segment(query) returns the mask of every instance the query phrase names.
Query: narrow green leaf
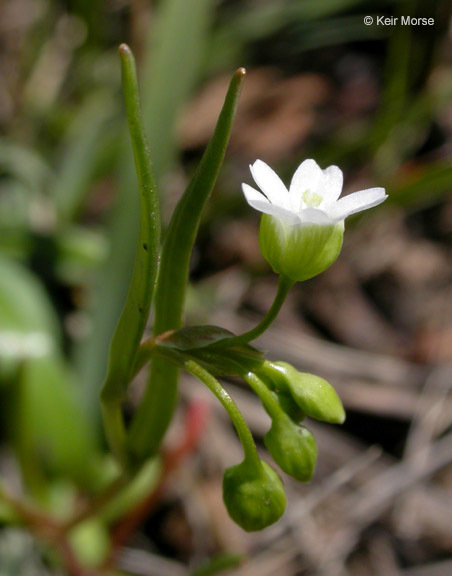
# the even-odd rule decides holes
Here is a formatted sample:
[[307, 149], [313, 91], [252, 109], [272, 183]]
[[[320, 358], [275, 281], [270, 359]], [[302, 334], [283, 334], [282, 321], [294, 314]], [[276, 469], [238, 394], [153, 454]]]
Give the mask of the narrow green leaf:
[[119, 49], [121, 60], [126, 109], [133, 149], [140, 193], [140, 216], [139, 235], [133, 271], [126, 302], [111, 343], [107, 374], [102, 391], [102, 400], [110, 402], [120, 402], [128, 385], [133, 368], [137, 351], [144, 331], [151, 304], [158, 264], [160, 236], [160, 223], [158, 195], [154, 180], [148, 147], [142, 123], [135, 63], [131, 50], [124, 43]]
[[[152, 26], [144, 32], [150, 43], [141, 63], [143, 83], [143, 116], [146, 133], [150, 135], [150, 149], [157, 185], [160, 178], [168, 173], [176, 155], [175, 123], [182, 107], [199, 79], [214, 10], [217, 3], [213, 0], [163, 0], [153, 11]], [[132, 165], [131, 156], [120, 141], [120, 156], [117, 163], [118, 191], [108, 224], [108, 240], [111, 247], [111, 254], [93, 286], [92, 330], [89, 336], [77, 349], [76, 358], [87, 406], [94, 416], [98, 416], [98, 397], [100, 385], [106, 373], [108, 348], [127, 294], [128, 282], [133, 266], [137, 235], [138, 199], [130, 193], [136, 187], [136, 179]]]
[[162, 336], [155, 337], [156, 344], [159, 348], [164, 347], [174, 348], [181, 352], [202, 353], [209, 353], [218, 354], [227, 357], [228, 353], [245, 356], [260, 358], [263, 353], [258, 349], [248, 343], [233, 342], [237, 337], [230, 331], [220, 327], [211, 325], [202, 325], [200, 326], [194, 326], [184, 327], [178, 330], [165, 332]]
[[162, 251], [162, 261], [156, 295], [156, 315], [154, 329], [154, 333], [158, 334], [168, 329], [181, 327], [186, 288], [188, 279], [190, 259], [203, 211], [215, 183], [222, 164], [229, 139], [233, 121], [242, 85], [245, 75], [245, 69], [239, 68], [233, 77], [213, 136], [205, 152], [192, 180], [177, 206], [171, 219]]
[[174, 361], [177, 357], [182, 363], [186, 360], [194, 360], [208, 370], [212, 375], [221, 376], [233, 376], [240, 375], [244, 368], [253, 371], [261, 368], [263, 361], [263, 352], [247, 343], [223, 347], [223, 343], [231, 341], [234, 335], [227, 330], [214, 326], [201, 326], [185, 327], [179, 330], [169, 330], [158, 336], [148, 339], [141, 344], [137, 354], [134, 370], [134, 376], [148, 363], [155, 357], [162, 357], [171, 360], [173, 364], [179, 365]]
[[[176, 207], [169, 225], [162, 251], [162, 257], [156, 294], [154, 334], [159, 334], [170, 329], [181, 328], [187, 281], [188, 283], [190, 258], [204, 207], [214, 186], [224, 158], [241, 89], [245, 75], [245, 69], [239, 68], [233, 77], [213, 136], [206, 150], [195, 174], [187, 189]], [[177, 395], [178, 370], [159, 357], [152, 362], [149, 384], [142, 402], [132, 423], [130, 434], [130, 450], [139, 460], [156, 453], [171, 419]]]
[[149, 347], [144, 344], [140, 349], [140, 355], [136, 358], [142, 360], [147, 350], [149, 359], [154, 353], [161, 354], [164, 349], [177, 350], [184, 358], [194, 360], [201, 365], [213, 375], [222, 377], [240, 375], [241, 371], [236, 369], [238, 365], [252, 371], [262, 365], [262, 352], [256, 348], [246, 343], [223, 347], [222, 343], [232, 339], [235, 335], [221, 327], [207, 325], [199, 326], [185, 327], [179, 330], [165, 332], [162, 336], [154, 339], [154, 347]]

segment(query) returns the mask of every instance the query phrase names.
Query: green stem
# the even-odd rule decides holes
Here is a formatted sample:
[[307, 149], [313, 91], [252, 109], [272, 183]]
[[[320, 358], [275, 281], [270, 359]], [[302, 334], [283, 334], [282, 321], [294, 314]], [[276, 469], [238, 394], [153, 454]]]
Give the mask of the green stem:
[[184, 363], [184, 369], [197, 378], [208, 387], [224, 407], [230, 418], [236, 430], [243, 448], [246, 460], [253, 465], [260, 466], [260, 461], [254, 440], [247, 424], [237, 406], [227, 392], [221, 385], [216, 378], [198, 364], [192, 360], [189, 360]]
[[272, 419], [280, 418], [284, 413], [272, 393], [262, 381], [261, 379], [251, 372], [248, 372], [242, 369], [241, 375], [245, 382], [247, 383], [260, 399], [264, 407]]
[[222, 340], [220, 346], [223, 347], [224, 345], [231, 346], [242, 345], [250, 342], [256, 339], [266, 331], [276, 318], [283, 304], [290, 289], [294, 283], [291, 279], [283, 275], [280, 275], [278, 281], [278, 287], [276, 295], [271, 307], [260, 323], [253, 329], [238, 336], [231, 337], [230, 339]]
[[197, 378], [208, 387], [224, 407], [230, 418], [237, 432], [244, 451], [245, 457], [247, 461], [256, 465], [260, 461], [252, 435], [240, 411], [235, 403], [227, 392], [221, 385], [215, 377], [193, 360], [188, 360], [176, 350], [175, 350], [155, 344], [143, 351], [151, 357], [154, 353], [167, 360], [188, 372]]
[[117, 402], [106, 402], [102, 401], [101, 405], [104, 428], [108, 444], [112, 452], [123, 467], [127, 469], [128, 461], [126, 454], [126, 431], [121, 406], [121, 404]]
[[157, 343], [155, 337], [152, 337], [141, 343], [136, 355], [135, 364], [132, 373], [132, 381], [140, 371], [150, 360], [154, 352]]

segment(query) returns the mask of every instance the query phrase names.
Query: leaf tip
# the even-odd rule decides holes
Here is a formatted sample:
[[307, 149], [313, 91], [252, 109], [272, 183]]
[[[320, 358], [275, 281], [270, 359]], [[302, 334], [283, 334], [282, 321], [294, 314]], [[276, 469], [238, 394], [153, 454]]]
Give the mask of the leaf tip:
[[128, 55], [132, 53], [130, 47], [125, 43], [121, 43], [119, 47], [118, 46], [118, 51], [120, 55]]
[[240, 78], [244, 78], [246, 75], [246, 69], [243, 67], [241, 67], [236, 70], [235, 75]]

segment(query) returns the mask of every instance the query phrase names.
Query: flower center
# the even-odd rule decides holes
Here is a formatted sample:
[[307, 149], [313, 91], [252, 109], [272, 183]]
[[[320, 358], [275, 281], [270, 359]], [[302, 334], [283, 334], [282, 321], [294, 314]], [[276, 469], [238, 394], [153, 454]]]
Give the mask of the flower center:
[[309, 207], [317, 207], [321, 204], [322, 200], [321, 196], [307, 189], [304, 193], [303, 192], [302, 198], [305, 204]]

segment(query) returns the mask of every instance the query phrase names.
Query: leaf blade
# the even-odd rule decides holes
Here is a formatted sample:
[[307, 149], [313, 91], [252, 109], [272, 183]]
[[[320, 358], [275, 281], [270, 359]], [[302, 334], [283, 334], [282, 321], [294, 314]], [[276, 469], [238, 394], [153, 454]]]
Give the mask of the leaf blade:
[[130, 48], [124, 44], [119, 49], [120, 54], [126, 110], [133, 150], [140, 194], [140, 219], [138, 240], [132, 276], [126, 301], [111, 342], [110, 347], [107, 374], [101, 394], [103, 400], [120, 402], [125, 392], [132, 373], [136, 355], [145, 327], [151, 304], [157, 272], [160, 246], [160, 220], [158, 194], [154, 178], [147, 141], [142, 123], [135, 62]]

